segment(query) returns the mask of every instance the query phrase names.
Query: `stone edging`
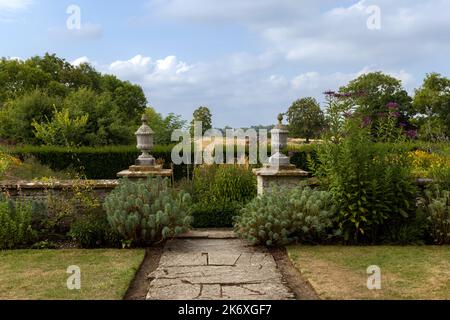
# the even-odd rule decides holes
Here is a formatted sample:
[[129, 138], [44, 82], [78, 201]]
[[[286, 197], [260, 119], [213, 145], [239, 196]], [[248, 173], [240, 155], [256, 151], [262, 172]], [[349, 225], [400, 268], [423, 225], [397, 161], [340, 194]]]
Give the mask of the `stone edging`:
[[119, 184], [119, 180], [63, 180], [59, 181], [51, 181], [47, 182], [37, 181], [29, 182], [31, 181], [6, 181], [0, 182], [0, 190], [4, 189], [15, 190], [20, 190], [51, 189], [59, 190], [64, 189], [70, 189], [76, 186], [84, 186], [89, 187], [95, 189], [112, 189], [116, 188]]

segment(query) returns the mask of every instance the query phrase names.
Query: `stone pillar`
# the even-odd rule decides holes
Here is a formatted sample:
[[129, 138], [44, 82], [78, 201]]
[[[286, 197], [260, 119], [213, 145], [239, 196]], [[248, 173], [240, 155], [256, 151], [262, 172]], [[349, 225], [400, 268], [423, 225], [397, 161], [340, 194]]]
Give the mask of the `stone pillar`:
[[289, 132], [282, 122], [283, 120], [283, 115], [279, 115], [278, 119], [279, 121], [278, 125], [271, 131], [272, 139], [272, 151], [273, 155], [269, 158], [269, 163], [264, 165], [262, 169], [256, 169], [252, 172], [257, 176], [258, 190], [258, 195], [262, 195], [266, 192], [270, 192], [270, 187], [272, 184], [285, 188], [293, 188], [297, 186], [309, 176], [309, 173], [299, 169], [290, 163], [290, 158], [282, 153], [282, 151], [287, 145], [287, 140]]
[[142, 118], [142, 125], [136, 133], [137, 141], [137, 147], [142, 153], [136, 161], [135, 165], [129, 167], [129, 169], [117, 173], [119, 178], [128, 178], [131, 180], [138, 180], [145, 179], [149, 176], [154, 176], [171, 177], [174, 172], [170, 169], [163, 169], [161, 165], [156, 165], [156, 160], [150, 153], [154, 146], [154, 131], [147, 125], [148, 117], [144, 114]]

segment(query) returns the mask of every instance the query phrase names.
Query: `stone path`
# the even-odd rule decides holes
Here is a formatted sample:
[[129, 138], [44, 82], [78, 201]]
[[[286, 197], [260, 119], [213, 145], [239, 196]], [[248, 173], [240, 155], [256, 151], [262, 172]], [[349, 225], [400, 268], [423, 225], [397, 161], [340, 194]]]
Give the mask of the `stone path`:
[[294, 295], [285, 284], [272, 255], [263, 248], [258, 248], [247, 245], [241, 240], [228, 238], [222, 239], [211, 236], [207, 238], [184, 238], [172, 240], [167, 243], [157, 269], [148, 276], [151, 281], [147, 298], [149, 300], [244, 300], [277, 300], [294, 299]]

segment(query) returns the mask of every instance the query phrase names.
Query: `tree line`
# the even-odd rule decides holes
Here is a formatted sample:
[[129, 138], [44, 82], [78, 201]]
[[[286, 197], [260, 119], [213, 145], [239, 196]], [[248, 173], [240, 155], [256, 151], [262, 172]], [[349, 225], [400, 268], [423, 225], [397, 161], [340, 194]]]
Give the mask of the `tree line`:
[[[140, 122], [141, 115], [146, 112], [148, 116], [158, 144], [170, 144], [173, 130], [178, 129], [192, 130], [194, 121], [202, 121], [204, 132], [213, 127], [211, 111], [206, 107], [201, 107], [194, 111], [192, 122], [188, 124], [181, 116], [171, 113], [165, 117], [150, 106], [141, 87], [108, 74], [102, 74], [89, 64], [73, 65], [55, 55], [46, 54], [42, 57], [36, 56], [24, 61], [4, 58], [0, 60], [0, 142], [18, 144], [78, 146], [126, 145], [135, 143], [134, 132]], [[337, 91], [329, 91], [325, 93], [329, 103], [337, 103], [344, 112], [359, 112], [375, 123], [382, 116], [389, 104], [395, 104], [398, 112], [398, 125], [412, 131], [416, 130], [419, 138], [427, 140], [448, 139], [450, 126], [450, 79], [435, 73], [428, 74], [421, 87], [415, 90], [414, 96], [410, 97], [399, 80], [380, 72], [374, 72], [362, 75]], [[311, 97], [305, 97], [294, 101], [286, 113], [292, 137], [309, 139], [318, 138], [330, 127], [329, 116], [321, 107], [317, 100]]]

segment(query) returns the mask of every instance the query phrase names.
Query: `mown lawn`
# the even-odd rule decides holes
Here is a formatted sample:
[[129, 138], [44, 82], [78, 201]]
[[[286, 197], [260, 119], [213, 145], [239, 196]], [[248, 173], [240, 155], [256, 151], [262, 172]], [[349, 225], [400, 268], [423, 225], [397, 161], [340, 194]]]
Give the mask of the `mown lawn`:
[[[370, 299], [430, 299], [434, 300], [450, 299], [450, 246], [417, 246], [395, 247], [391, 246], [363, 247], [321, 246], [314, 247], [308, 246], [289, 246], [288, 251], [291, 259], [295, 265], [309, 281], [321, 298], [340, 300], [355, 299], [359, 300]], [[370, 291], [367, 287], [368, 274], [367, 268], [373, 265], [379, 266], [381, 270], [381, 290]]]
[[[24, 300], [98, 300], [106, 299], [111, 300], [122, 299], [135, 275], [135, 274], [144, 258], [145, 250], [44, 250], [40, 251], [34, 250], [18, 250], [16, 251], [0, 251], [0, 299], [5, 300], [17, 299]], [[70, 275], [66, 273], [68, 266], [77, 265], [81, 271], [81, 290], [67, 290], [67, 280]]]

